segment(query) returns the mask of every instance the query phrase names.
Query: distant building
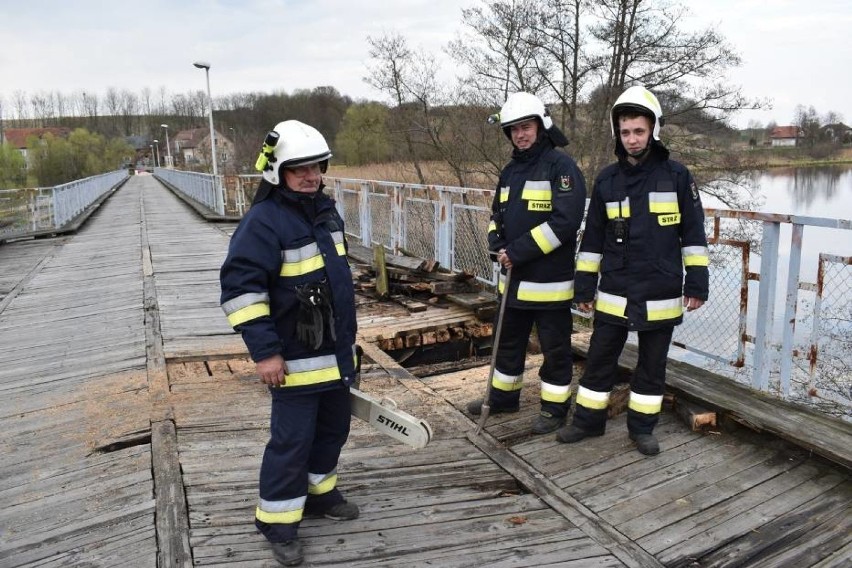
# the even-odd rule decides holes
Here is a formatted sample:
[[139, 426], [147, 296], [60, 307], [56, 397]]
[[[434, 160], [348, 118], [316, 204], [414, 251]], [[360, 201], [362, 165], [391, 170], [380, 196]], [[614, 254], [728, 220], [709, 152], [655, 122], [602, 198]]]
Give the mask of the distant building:
[[796, 126], [777, 126], [771, 131], [770, 138], [772, 147], [790, 147], [797, 146], [799, 140], [802, 136], [801, 130]]
[[[209, 166], [211, 159], [210, 128], [196, 128], [177, 132], [170, 142], [173, 147], [173, 154], [178, 156], [186, 166]], [[234, 142], [217, 131], [215, 135], [216, 141], [217, 165], [223, 173], [227, 166], [234, 161]]]
[[24, 156], [28, 169], [30, 165], [27, 146], [27, 142], [29, 138], [34, 137], [40, 140], [46, 135], [50, 134], [55, 137], [63, 138], [67, 138], [71, 132], [72, 128], [60, 127], [50, 127], [46, 128], [6, 128], [0, 131], [0, 144], [7, 143], [16, 148]]

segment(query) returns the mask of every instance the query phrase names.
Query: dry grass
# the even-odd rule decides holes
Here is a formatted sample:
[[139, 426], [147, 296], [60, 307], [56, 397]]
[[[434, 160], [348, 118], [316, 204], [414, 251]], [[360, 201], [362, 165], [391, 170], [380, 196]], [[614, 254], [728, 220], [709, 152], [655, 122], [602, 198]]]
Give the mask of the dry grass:
[[[404, 183], [420, 183], [413, 162], [393, 162], [386, 163], [369, 164], [361, 166], [330, 165], [328, 175], [332, 177], [371, 180], [390, 181]], [[435, 161], [420, 163], [426, 185], [459, 186], [458, 179], [446, 163]], [[493, 189], [496, 181], [483, 174], [469, 174], [468, 179], [474, 181], [466, 183], [466, 187], [482, 189]]]

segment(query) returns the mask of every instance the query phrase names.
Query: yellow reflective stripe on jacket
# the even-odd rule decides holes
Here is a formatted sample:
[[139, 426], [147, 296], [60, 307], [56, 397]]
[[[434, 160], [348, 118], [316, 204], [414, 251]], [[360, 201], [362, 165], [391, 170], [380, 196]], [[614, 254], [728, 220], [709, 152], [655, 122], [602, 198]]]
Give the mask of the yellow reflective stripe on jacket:
[[308, 473], [308, 493], [311, 495], [321, 495], [329, 492], [336, 487], [338, 477], [336, 469], [326, 474], [320, 474]]
[[662, 395], [642, 395], [631, 391], [629, 399], [628, 408], [644, 414], [657, 414], [661, 413], [663, 397]]
[[333, 231], [331, 235], [335, 244], [335, 248], [339, 256], [346, 256], [346, 249], [344, 240], [344, 236], [342, 231]]
[[259, 520], [268, 524], [289, 524], [296, 523], [302, 520], [304, 505], [306, 501], [306, 496], [301, 496], [293, 499], [278, 501], [269, 501], [261, 499], [259, 504], [256, 509], [256, 518]]
[[505, 186], [500, 188], [499, 193], [499, 199], [500, 203], [505, 203], [509, 201], [510, 188], [509, 186]]
[[296, 249], [283, 250], [283, 262], [280, 272], [280, 276], [285, 277], [291, 277], [304, 275], [319, 269], [323, 268], [325, 264], [318, 247], [316, 243], [310, 243]]
[[568, 401], [571, 395], [571, 385], [555, 385], [542, 381], [540, 396], [542, 400], [557, 403], [564, 403]]
[[269, 297], [267, 293], [245, 293], [222, 304], [222, 308], [231, 326], [234, 327], [241, 324], [256, 318], [270, 315], [269, 301]]
[[285, 384], [280, 388], [317, 384], [337, 380], [341, 378], [335, 355], [325, 355], [322, 356], [300, 359], [286, 361], [288, 373], [285, 377]]
[[685, 266], [709, 266], [709, 252], [707, 247], [703, 246], [682, 247], [682, 257]]
[[496, 232], [497, 228], [496, 222], [492, 220], [492, 221], [489, 222], [488, 228], [488, 232]]
[[612, 219], [620, 217], [625, 218], [630, 218], [630, 208], [629, 197], [626, 197], [620, 204], [620, 211], [619, 208], [619, 202], [606, 202], [607, 219]]
[[521, 194], [521, 199], [529, 201], [550, 201], [552, 197], [552, 191], [550, 181], [546, 180], [542, 181], [527, 181], [525, 184]]
[[595, 273], [599, 272], [601, 259], [602, 259], [602, 254], [598, 253], [584, 252], [580, 252], [578, 255], [576, 265], [576, 270], [579, 271]]
[[270, 315], [270, 307], [268, 303], [257, 303], [238, 310], [227, 316], [228, 321], [231, 326], [234, 327], [257, 318]]
[[517, 295], [518, 300], [533, 302], [550, 302], [565, 301], [573, 299], [574, 295], [574, 280], [543, 283], [535, 282], [521, 281], [518, 288]]
[[683, 312], [683, 305], [682, 298], [678, 297], [673, 299], [648, 301], [646, 303], [647, 317], [648, 321], [656, 321], [679, 318]]
[[619, 317], [625, 318], [626, 316], [627, 298], [599, 291], [597, 297], [595, 304], [595, 310], [600, 312], [605, 313]]
[[609, 399], [609, 391], [605, 392], [601, 392], [593, 391], [582, 386], [579, 386], [576, 397], [576, 403], [586, 408], [594, 410], [601, 410], [607, 408]]
[[669, 213], [678, 213], [679, 209], [676, 192], [649, 192], [648, 196], [649, 202], [649, 209], [651, 213], [660, 213], [664, 214]]
[[492, 380], [492, 387], [502, 391], [516, 391], [521, 389], [523, 384], [522, 380], [523, 376], [522, 374], [518, 375], [508, 375], [499, 371], [495, 368]]
[[547, 222], [545, 222], [531, 230], [531, 235], [534, 240], [543, 253], [548, 254], [563, 244], [561, 242]]

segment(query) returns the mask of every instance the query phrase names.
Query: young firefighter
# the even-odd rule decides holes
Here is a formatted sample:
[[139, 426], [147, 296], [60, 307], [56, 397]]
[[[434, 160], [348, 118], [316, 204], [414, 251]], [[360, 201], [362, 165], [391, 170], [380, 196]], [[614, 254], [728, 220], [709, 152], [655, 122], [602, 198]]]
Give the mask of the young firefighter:
[[260, 500], [256, 510], [256, 525], [271, 543], [275, 559], [288, 567], [304, 561], [297, 530], [303, 515], [320, 515], [337, 520], [356, 519], [359, 507], [346, 501], [336, 487], [338, 458], [350, 431], [349, 385], [355, 378], [354, 350], [356, 327], [353, 280], [347, 260], [343, 222], [330, 198], [323, 193], [322, 177], [332, 153], [319, 131], [294, 119], [277, 124], [266, 140], [258, 166], [264, 173], [253, 204], [232, 236], [228, 255], [221, 269], [221, 303], [231, 325], [242, 334], [261, 380], [268, 385], [272, 397], [270, 438], [263, 456], [259, 484]]
[[[570, 337], [572, 330], [571, 302], [574, 296], [574, 258], [577, 236], [584, 210], [586, 193], [584, 177], [571, 157], [555, 148], [569, 144], [564, 135], [555, 125], [541, 100], [529, 93], [515, 93], [508, 97], [499, 114], [500, 126], [513, 145], [512, 160], [502, 169], [495, 196], [488, 236], [489, 249], [498, 254], [497, 259], [502, 267], [499, 292], [508, 295], [496, 361], [489, 404], [491, 413], [514, 412], [518, 411], [527, 348], [532, 328], [536, 326], [544, 358], [539, 374], [541, 381], [541, 410], [531, 426], [535, 434], [551, 433], [564, 424], [571, 396], [572, 360]], [[467, 404], [470, 414], [480, 415], [483, 398]], [[508, 290], [503, 288], [507, 268], [513, 269]]]
[[697, 187], [687, 168], [671, 159], [659, 136], [663, 113], [657, 98], [647, 89], [637, 86], [629, 88], [618, 98], [611, 111], [611, 124], [618, 162], [603, 169], [595, 181], [577, 264], [575, 301], [586, 310], [595, 309], [594, 324], [585, 372], [580, 381], [572, 424], [559, 429], [557, 440], [572, 444], [587, 437], [600, 436], [605, 430], [609, 394], [617, 376], [617, 362], [630, 330], [638, 332], [639, 358], [632, 380], [627, 417], [628, 434], [642, 454], [657, 455], [660, 446], [653, 434], [662, 407], [667, 357], [674, 326], [681, 323], [684, 306], [689, 311], [700, 308], [709, 296], [708, 256], [703, 210]]

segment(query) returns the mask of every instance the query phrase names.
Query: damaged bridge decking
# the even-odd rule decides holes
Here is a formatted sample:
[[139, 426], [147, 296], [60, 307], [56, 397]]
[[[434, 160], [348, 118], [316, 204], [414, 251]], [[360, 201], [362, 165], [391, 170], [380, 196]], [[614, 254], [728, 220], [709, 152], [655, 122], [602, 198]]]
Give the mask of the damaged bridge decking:
[[[260, 460], [267, 435], [269, 396], [254, 376], [240, 338], [231, 333], [218, 306], [218, 269], [227, 248], [228, 232], [206, 222], [149, 176], [135, 176], [73, 236], [0, 245], [0, 422], [3, 460], [0, 466], [0, 566], [275, 566], [270, 550], [252, 525]], [[487, 366], [417, 379], [377, 346], [392, 337], [446, 338], [481, 333], [482, 324], [461, 308], [435, 308], [410, 316], [402, 307], [379, 305], [361, 296], [358, 316], [368, 357], [361, 386], [367, 393], [393, 398], [402, 409], [430, 421], [436, 438], [419, 452], [393, 442], [356, 420], [340, 461], [340, 487], [363, 511], [357, 521], [304, 520], [301, 532], [309, 566], [848, 566], [852, 550], [852, 487], [848, 470], [771, 436], [744, 429], [696, 434], [666, 410], [658, 430], [663, 453], [653, 458], [641, 457], [627, 439], [623, 414], [613, 419], [604, 437], [574, 445], [558, 444], [552, 436], [529, 437], [528, 426], [536, 409], [538, 355], [529, 358], [521, 413], [493, 416], [482, 436], [473, 436], [474, 423], [461, 409], [484, 389]]]

